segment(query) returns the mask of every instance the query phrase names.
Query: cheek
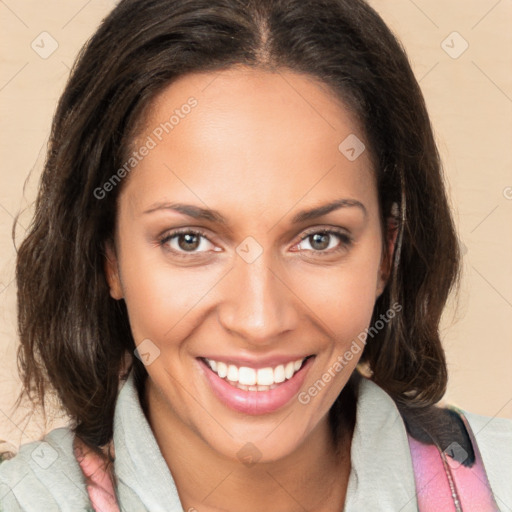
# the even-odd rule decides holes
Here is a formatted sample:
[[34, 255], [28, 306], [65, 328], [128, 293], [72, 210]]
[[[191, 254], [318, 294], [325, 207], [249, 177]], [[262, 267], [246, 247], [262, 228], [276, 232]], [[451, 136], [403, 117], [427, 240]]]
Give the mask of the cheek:
[[306, 383], [298, 397], [299, 403], [312, 408], [310, 412], [312, 420], [326, 414], [345, 385], [360, 359], [365, 345], [366, 333], [370, 323], [376, 298], [378, 260], [375, 253], [371, 251], [366, 252], [360, 251], [356, 257], [345, 265], [331, 270], [321, 278], [317, 274], [316, 279], [308, 278], [304, 284], [304, 292], [308, 290], [306, 302], [313, 312], [313, 316], [319, 320], [328, 337], [318, 349], [319, 354], [315, 371], [311, 372]]
[[[319, 318], [326, 337], [320, 349], [318, 370], [322, 375], [330, 370], [331, 377], [335, 375], [339, 378], [331, 379], [329, 385], [331, 389], [318, 404], [323, 402], [327, 408], [343, 386], [362, 355], [365, 339], [364, 334], [370, 323], [373, 311], [375, 299], [375, 280], [361, 278], [352, 273], [339, 272], [339, 276], [332, 276], [328, 283], [321, 292], [317, 289], [315, 293], [308, 296], [308, 303], [314, 311], [313, 317]], [[320, 375], [312, 376], [312, 380], [318, 379]]]
[[374, 251], [365, 251], [359, 250], [348, 259], [337, 266], [316, 269], [310, 272], [305, 272], [297, 278], [295, 290], [311, 311], [333, 334], [346, 340], [347, 335], [353, 335], [355, 331], [359, 332], [367, 327], [370, 321], [376, 298], [380, 254]]
[[168, 340], [185, 338], [191, 329], [191, 323], [200, 321], [197, 316], [201, 311], [201, 301], [206, 299], [207, 295], [212, 292], [221, 275], [220, 269], [212, 266], [208, 269], [197, 267], [192, 269], [168, 264], [160, 248], [151, 247], [147, 249], [134, 249], [121, 262], [123, 289], [132, 331], [136, 342], [148, 338], [158, 344]]

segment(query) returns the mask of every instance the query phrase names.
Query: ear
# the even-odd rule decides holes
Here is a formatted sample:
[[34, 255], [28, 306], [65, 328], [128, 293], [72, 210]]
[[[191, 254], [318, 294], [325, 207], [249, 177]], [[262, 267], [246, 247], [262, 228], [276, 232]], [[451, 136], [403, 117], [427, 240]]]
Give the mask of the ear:
[[111, 297], [117, 300], [122, 299], [124, 295], [122, 289], [116, 250], [113, 242], [110, 238], [104, 245], [105, 253], [104, 268], [107, 281], [110, 291]]
[[376, 298], [380, 296], [385, 288], [391, 273], [393, 258], [399, 226], [398, 215], [398, 205], [393, 202], [391, 215], [386, 220], [385, 242], [387, 250], [387, 254], [383, 254], [379, 269]]

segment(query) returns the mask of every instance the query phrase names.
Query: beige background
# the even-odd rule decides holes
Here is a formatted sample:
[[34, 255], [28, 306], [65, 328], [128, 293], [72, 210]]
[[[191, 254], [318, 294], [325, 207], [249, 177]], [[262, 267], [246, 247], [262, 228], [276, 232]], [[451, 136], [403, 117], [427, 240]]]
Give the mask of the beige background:
[[[372, 4], [403, 42], [425, 96], [446, 170], [450, 194], [464, 255], [464, 273], [458, 311], [451, 304], [443, 320], [443, 337], [449, 363], [450, 379], [446, 400], [474, 413], [512, 418], [512, 337], [510, 323], [512, 316], [512, 54], [512, 0], [371, 0]], [[1, 40], [0, 103], [1, 152], [0, 185], [0, 438], [9, 441], [15, 448], [40, 436], [45, 430], [40, 417], [25, 409], [13, 412], [11, 408], [19, 388], [16, 366], [15, 286], [13, 281], [15, 252], [11, 239], [13, 215], [33, 202], [41, 169], [53, 111], [77, 52], [115, 2], [103, 0], [53, 0], [42, 3], [34, 0], [0, 0]], [[30, 208], [23, 212], [17, 240], [22, 238], [30, 219]], [[52, 50], [51, 36], [59, 46], [44, 60], [31, 46], [40, 52]], [[66, 418], [62, 417], [46, 429], [64, 425]]]

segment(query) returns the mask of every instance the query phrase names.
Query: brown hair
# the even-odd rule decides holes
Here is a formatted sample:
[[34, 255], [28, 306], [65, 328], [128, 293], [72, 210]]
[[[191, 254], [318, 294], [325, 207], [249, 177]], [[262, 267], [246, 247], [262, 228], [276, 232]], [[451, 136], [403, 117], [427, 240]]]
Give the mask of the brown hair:
[[[398, 203], [398, 236], [390, 280], [375, 306], [372, 325], [397, 302], [403, 309], [367, 343], [361, 360], [370, 366], [373, 380], [393, 397], [402, 411], [427, 411], [444, 396], [448, 375], [439, 333], [439, 321], [448, 296], [459, 275], [459, 248], [443, 182], [441, 164], [423, 97], [403, 48], [377, 13], [362, 0], [121, 0], [80, 52], [56, 111], [33, 221], [17, 255], [18, 317], [20, 341], [18, 364], [26, 395], [43, 404], [46, 391], [55, 390], [78, 435], [91, 447], [102, 448], [112, 437], [115, 402], [125, 353], [131, 358], [139, 389], [148, 373], [134, 353], [135, 347], [124, 302], [111, 299], [104, 272], [104, 244], [113, 234], [119, 185], [100, 200], [94, 194], [123, 163], [138, 123], [155, 94], [187, 72], [221, 70], [237, 64], [273, 71], [287, 69], [318, 78], [351, 110], [364, 129], [367, 144], [374, 161], [383, 227], [394, 203]], [[344, 390], [330, 412], [333, 424], [341, 419]]]

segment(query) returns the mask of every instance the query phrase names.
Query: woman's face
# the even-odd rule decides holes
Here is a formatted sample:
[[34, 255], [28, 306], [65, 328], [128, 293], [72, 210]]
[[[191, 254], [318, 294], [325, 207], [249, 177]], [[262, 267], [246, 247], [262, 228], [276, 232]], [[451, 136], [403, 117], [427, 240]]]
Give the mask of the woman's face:
[[242, 68], [232, 68], [228, 71], [187, 75], [170, 85], [153, 102], [143, 130], [134, 142], [135, 160], [127, 161], [128, 176], [119, 197], [115, 251], [109, 250], [108, 274], [112, 297], [126, 301], [133, 336], [149, 374], [146, 394], [157, 407], [150, 415], [165, 417], [166, 425], [204, 443], [221, 455], [234, 460], [248, 441], [256, 447], [262, 460], [275, 460], [290, 454], [316, 432], [325, 432], [328, 412], [358, 362], [364, 345], [361, 334], [369, 325], [375, 301], [384, 288], [386, 278], [377, 192], [368, 153], [360, 143], [365, 137], [344, 108], [325, 88], [306, 76], [283, 71], [274, 74]]

